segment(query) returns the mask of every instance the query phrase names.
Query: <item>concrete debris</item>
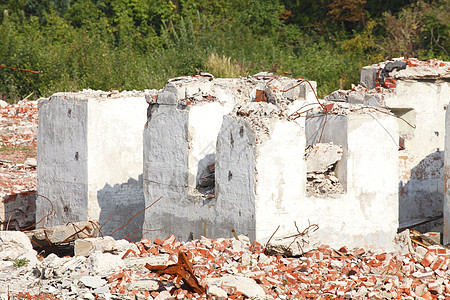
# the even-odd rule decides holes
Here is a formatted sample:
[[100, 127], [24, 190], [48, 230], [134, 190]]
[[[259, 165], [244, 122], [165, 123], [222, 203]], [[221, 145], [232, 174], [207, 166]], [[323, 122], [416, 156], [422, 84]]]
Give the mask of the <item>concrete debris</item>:
[[35, 217], [36, 209], [36, 195], [33, 190], [33, 192], [27, 192], [17, 193], [5, 196], [0, 203], [0, 228], [3, 230], [17, 230], [29, 228], [34, 225], [36, 221]]
[[[251, 243], [240, 235], [239, 239], [212, 239], [204, 238], [187, 242], [180, 242], [170, 237], [163, 241], [159, 240], [151, 241], [144, 239], [134, 244], [140, 251], [122, 258], [124, 253], [115, 254], [95, 252], [88, 257], [66, 257], [60, 258], [53, 254], [42, 260], [37, 260], [36, 265], [25, 265], [20, 268], [13, 267], [13, 262], [6, 262], [0, 266], [0, 296], [7, 299], [7, 295], [17, 297], [26, 295], [25, 290], [31, 295], [38, 295], [66, 299], [201, 299], [208, 297], [215, 299], [324, 299], [334, 298], [413, 299], [420, 297], [430, 299], [450, 297], [450, 251], [437, 245], [426, 248], [416, 248], [415, 251], [426, 251], [421, 259], [414, 253], [374, 253], [361, 248], [351, 250], [344, 247], [337, 249], [324, 245], [320, 245], [298, 257], [286, 257], [281, 254], [270, 256], [264, 254], [264, 248], [256, 242]], [[206, 288], [206, 296], [189, 292], [183, 284], [166, 275], [160, 275], [149, 270], [135, 270], [128, 268], [130, 261], [138, 259], [152, 259], [164, 255], [167, 266], [174, 265], [180, 252], [185, 252], [192, 265], [193, 273], [199, 280], [199, 284]], [[249, 257], [250, 263], [243, 263], [244, 256]], [[98, 272], [102, 269], [109, 272]]]
[[334, 165], [342, 158], [343, 150], [341, 146], [330, 143], [318, 143], [311, 147], [307, 150], [305, 154], [307, 167], [307, 172], [324, 173], [333, 168]]
[[305, 154], [307, 167], [307, 183], [306, 188], [309, 195], [315, 194], [326, 195], [337, 193], [344, 193], [345, 191], [334, 171], [337, 162], [342, 159], [343, 150], [341, 146], [330, 143], [318, 143], [306, 150]]
[[14, 260], [20, 256], [29, 252], [35, 252], [32, 246], [30, 241], [25, 233], [18, 231], [0, 231], [0, 260]]
[[5, 196], [26, 191], [36, 190], [36, 168], [28, 163], [24, 163], [27, 159], [36, 157], [36, 137], [38, 117], [38, 106], [37, 101], [33, 101], [23, 100], [14, 105], [4, 102], [0, 107], [0, 146], [4, 151], [0, 151], [0, 199]]
[[75, 240], [74, 246], [74, 250], [75, 256], [88, 256], [95, 251], [99, 251], [103, 253], [110, 253], [117, 254], [122, 253], [130, 249], [138, 251], [137, 247], [132, 243], [125, 240], [116, 240], [109, 236], [105, 236], [107, 237], [89, 238], [79, 239]]
[[26, 232], [26, 234], [29, 238], [31, 240], [41, 247], [46, 247], [74, 241], [80, 239], [98, 236], [99, 232], [98, 230], [99, 226], [98, 223], [92, 222], [71, 222], [66, 225], [53, 226], [48, 228], [40, 228], [32, 230]]
[[241, 294], [250, 299], [265, 299], [266, 294], [264, 290], [261, 286], [257, 284], [255, 280], [247, 277], [239, 276], [228, 275], [212, 281], [208, 283], [208, 288], [212, 285], [218, 286], [225, 291], [232, 291], [230, 294], [234, 292], [243, 293]]
[[316, 249], [320, 245], [320, 241], [316, 240], [311, 240], [309, 237], [305, 239], [297, 239], [294, 237], [290, 238], [279, 238], [275, 239], [267, 244], [265, 249], [265, 253], [269, 255], [276, 255], [274, 256], [280, 255], [290, 257], [298, 257], [306, 253]]

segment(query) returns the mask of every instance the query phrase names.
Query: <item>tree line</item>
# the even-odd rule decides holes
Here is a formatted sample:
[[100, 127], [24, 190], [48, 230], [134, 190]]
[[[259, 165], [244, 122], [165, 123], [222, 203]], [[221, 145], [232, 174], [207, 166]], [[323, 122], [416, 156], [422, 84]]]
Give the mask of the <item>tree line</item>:
[[362, 66], [399, 56], [449, 60], [450, 1], [364, 0], [159, 0], [0, 0], [0, 65], [36, 71], [40, 73], [0, 68], [0, 97], [12, 103], [32, 93], [31, 98], [48, 96], [57, 91], [74, 91], [86, 88], [106, 90], [111, 89], [126, 90], [162, 87], [168, 78], [205, 72], [213, 73], [217, 77], [244, 76], [262, 71], [317, 81], [319, 97], [339, 88], [347, 88], [353, 83], [359, 83], [359, 71]]

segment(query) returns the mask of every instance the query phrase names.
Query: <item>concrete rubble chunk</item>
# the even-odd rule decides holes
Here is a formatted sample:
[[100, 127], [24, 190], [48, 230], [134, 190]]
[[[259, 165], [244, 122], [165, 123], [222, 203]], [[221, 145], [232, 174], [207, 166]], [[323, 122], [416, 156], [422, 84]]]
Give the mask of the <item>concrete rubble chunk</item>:
[[253, 279], [240, 276], [233, 276], [225, 276], [217, 279], [208, 283], [208, 286], [215, 285], [221, 287], [227, 286], [230, 287], [235, 287], [237, 291], [242, 293], [245, 296], [251, 299], [265, 299], [266, 294], [261, 286], [256, 283]]
[[90, 268], [93, 273], [101, 275], [108, 275], [113, 273], [121, 268], [125, 268], [125, 263], [119, 256], [108, 253], [95, 252], [89, 256], [89, 260], [91, 268]]
[[82, 276], [79, 280], [84, 286], [95, 289], [99, 288], [103, 286], [108, 282], [99, 276]]
[[98, 224], [94, 224], [93, 222], [81, 221], [83, 222], [78, 222], [70, 223], [66, 225], [62, 225], [54, 226], [47, 228], [40, 228], [25, 232], [27, 236], [38, 244], [42, 246], [48, 246], [60, 243], [64, 243], [74, 241], [74, 240], [98, 236]]
[[155, 291], [159, 290], [160, 286], [160, 284], [157, 280], [151, 279], [140, 279], [142, 280], [135, 281], [131, 283], [128, 287], [129, 290], [146, 291]]
[[129, 248], [135, 251], [139, 251], [135, 244], [129, 242], [125, 240], [120, 240], [116, 241], [113, 237], [109, 236], [104, 237], [92, 238], [88, 238], [80, 240], [76, 240], [74, 244], [74, 248], [75, 256], [88, 256], [95, 251], [99, 251], [105, 253], [110, 252], [108, 253], [118, 254], [127, 251]]
[[14, 260], [20, 256], [29, 252], [35, 252], [29, 239], [25, 233], [18, 231], [0, 231], [0, 260]]
[[[303, 236], [305, 237], [276, 238], [271, 241], [266, 245], [265, 252], [268, 255], [272, 255], [276, 256], [279, 255], [283, 255], [289, 257], [297, 257], [302, 255], [308, 252], [316, 249], [320, 245], [320, 241], [312, 239], [307, 236]], [[295, 234], [293, 234], [286, 236], [291, 236]]]
[[318, 143], [309, 149], [308, 149], [305, 155], [306, 156], [307, 172], [313, 172], [322, 173], [327, 171], [333, 167], [339, 160], [341, 160], [343, 154], [343, 150], [341, 146], [330, 143]]
[[137, 258], [124, 259], [127, 268], [135, 270], [146, 270], [144, 265], [148, 264], [152, 266], [164, 265], [168, 265], [167, 264], [169, 260], [169, 255], [167, 254], [163, 254], [161, 255], [147, 257]]
[[169, 291], [162, 291], [159, 295], [154, 298], [154, 300], [167, 300], [174, 299], [174, 298], [170, 293]]
[[218, 286], [214, 284], [209, 284], [207, 290], [207, 294], [215, 297], [218, 299], [227, 299], [228, 294], [227, 293], [227, 292]]

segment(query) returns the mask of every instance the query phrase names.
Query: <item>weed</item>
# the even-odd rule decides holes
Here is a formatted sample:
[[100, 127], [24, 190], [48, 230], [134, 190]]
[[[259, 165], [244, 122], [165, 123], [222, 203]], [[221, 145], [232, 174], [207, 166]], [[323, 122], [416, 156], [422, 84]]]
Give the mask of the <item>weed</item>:
[[26, 265], [30, 262], [27, 258], [23, 258], [19, 259], [18, 258], [14, 260], [14, 266], [18, 268], [22, 267]]

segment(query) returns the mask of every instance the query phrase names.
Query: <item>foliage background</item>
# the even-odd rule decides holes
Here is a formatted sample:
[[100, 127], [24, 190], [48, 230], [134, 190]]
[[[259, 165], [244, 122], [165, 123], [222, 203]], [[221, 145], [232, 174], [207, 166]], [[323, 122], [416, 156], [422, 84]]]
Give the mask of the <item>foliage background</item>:
[[449, 60], [450, 38], [450, 1], [363, 0], [115, 0], [0, 0], [0, 65], [40, 71], [39, 74], [0, 68], [0, 98], [12, 102], [19, 100], [33, 92], [33, 99], [60, 91], [74, 91], [86, 88], [106, 90], [111, 89], [131, 89], [161, 88], [169, 77], [210, 72], [218, 77], [243, 76], [265, 71], [318, 81], [318, 92], [321, 97], [339, 88], [348, 88], [350, 84], [359, 82], [359, 71], [362, 66], [399, 56]]

